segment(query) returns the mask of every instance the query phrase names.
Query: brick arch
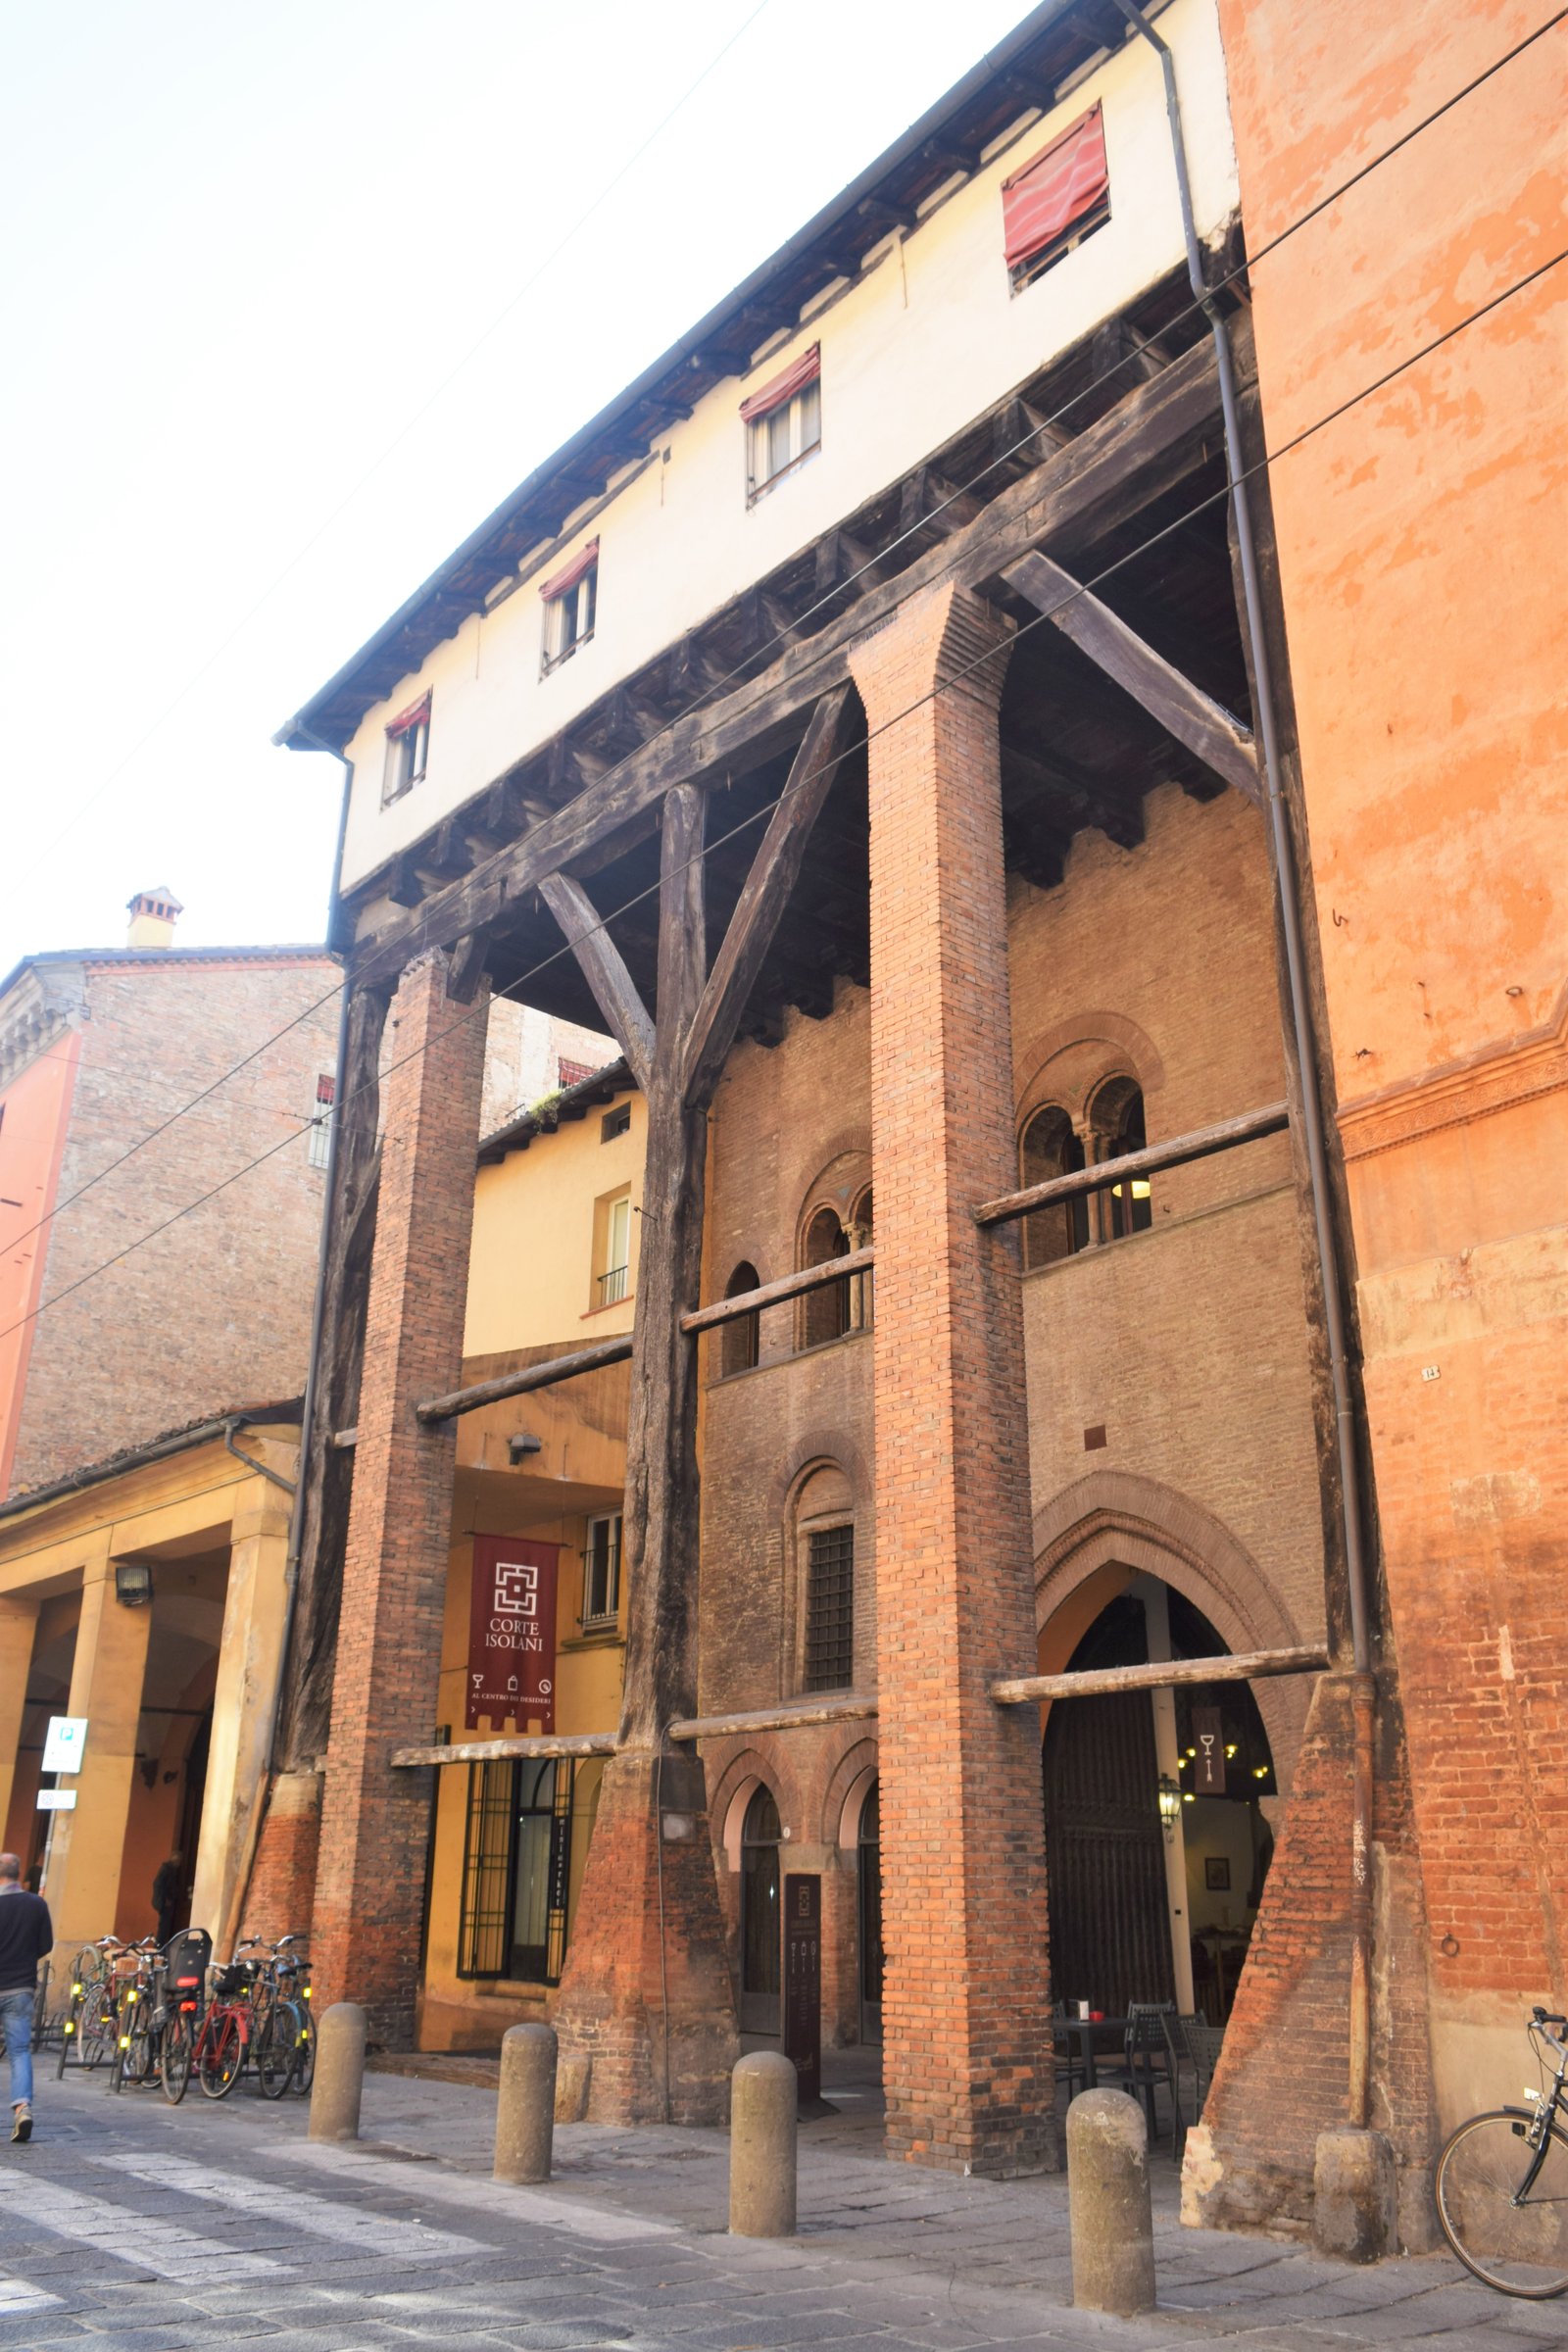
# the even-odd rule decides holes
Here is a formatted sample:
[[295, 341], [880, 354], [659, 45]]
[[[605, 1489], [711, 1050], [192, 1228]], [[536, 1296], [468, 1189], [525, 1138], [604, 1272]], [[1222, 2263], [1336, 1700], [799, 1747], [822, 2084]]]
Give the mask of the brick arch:
[[[808, 1808], [785, 1748], [777, 1741], [765, 1749], [749, 1740], [737, 1741], [710, 1784], [709, 1818], [715, 1846], [725, 1855], [731, 1872], [738, 1869], [740, 1832], [746, 1807], [759, 1783], [765, 1783], [775, 1798], [781, 1821], [798, 1840], [808, 1820]], [[710, 1773], [714, 1760], [711, 1751], [707, 1761]]]
[[780, 1524], [797, 1488], [808, 1470], [831, 1462], [841, 1468], [852, 1486], [858, 1524], [862, 1510], [868, 1508], [874, 1495], [869, 1473], [861, 1451], [842, 1423], [830, 1427], [804, 1432], [789, 1450], [773, 1480], [768, 1496], [768, 1513], [771, 1524]]
[[855, 1727], [849, 1740], [827, 1777], [824, 1788], [818, 1841], [827, 1848], [854, 1847], [858, 1825], [858, 1807], [850, 1815], [847, 1810], [862, 1782], [867, 1788], [879, 1771], [879, 1748], [875, 1736]]
[[[1087, 1475], [1060, 1492], [1037, 1511], [1034, 1519], [1037, 1633], [1077, 1589], [1111, 1564], [1157, 1577], [1187, 1597], [1211, 1621], [1230, 1652], [1299, 1645], [1305, 1637], [1251, 1555], [1217, 1518], [1177, 1490], [1137, 1474], [1103, 1469]], [[1300, 1676], [1263, 1680], [1251, 1686], [1268, 1735], [1281, 1794], [1288, 1793], [1304, 1728], [1313, 1679]]]
[[[809, 1161], [797, 1174], [790, 1197], [797, 1202], [795, 1241], [796, 1256], [794, 1262], [799, 1263], [799, 1248], [812, 1214], [823, 1205], [834, 1206], [846, 1218], [855, 1198], [871, 1180], [871, 1144], [868, 1124], [862, 1123], [830, 1136], [825, 1146], [813, 1148]], [[841, 1187], [827, 1182], [833, 1170], [842, 1163], [850, 1163], [850, 1172]]]
[[1052, 1061], [1072, 1048], [1098, 1045], [1109, 1050], [1087, 1092], [1081, 1086], [1066, 1091], [1073, 1099], [1063, 1099], [1063, 1105], [1075, 1119], [1086, 1114], [1088, 1099], [1106, 1078], [1124, 1068], [1137, 1079], [1147, 1097], [1157, 1092], [1166, 1083], [1162, 1058], [1148, 1033], [1129, 1017], [1102, 1008], [1084, 1012], [1054, 1023], [1032, 1039], [1014, 1057], [1017, 1125], [1021, 1127], [1034, 1110], [1062, 1097], [1049, 1074]]

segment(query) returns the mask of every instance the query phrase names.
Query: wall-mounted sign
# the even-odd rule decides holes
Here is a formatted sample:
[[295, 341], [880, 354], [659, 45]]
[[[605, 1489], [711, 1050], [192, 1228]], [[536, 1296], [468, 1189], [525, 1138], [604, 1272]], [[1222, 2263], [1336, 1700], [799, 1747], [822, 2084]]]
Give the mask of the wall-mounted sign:
[[89, 1719], [59, 1716], [48, 1719], [41, 1770], [45, 1772], [78, 1772], [81, 1768]]
[[1199, 1795], [1225, 1795], [1227, 1773], [1222, 1716], [1219, 1708], [1199, 1706], [1192, 1710], [1193, 1742], [1196, 1748], [1194, 1783], [1195, 1793]]
[[821, 1880], [818, 1874], [787, 1873], [784, 1879], [784, 1973], [783, 2052], [795, 2063], [798, 2079], [798, 2104], [805, 2111], [820, 2099]]
[[36, 1809], [53, 1811], [74, 1809], [77, 1801], [77, 1790], [74, 1788], [69, 1788], [39, 1789], [36, 1799]]
[[560, 1545], [525, 1539], [476, 1535], [474, 1542], [465, 1726], [473, 1731], [485, 1717], [497, 1729], [509, 1717], [521, 1729], [536, 1720], [542, 1733], [553, 1733], [556, 1667], [556, 1594]]

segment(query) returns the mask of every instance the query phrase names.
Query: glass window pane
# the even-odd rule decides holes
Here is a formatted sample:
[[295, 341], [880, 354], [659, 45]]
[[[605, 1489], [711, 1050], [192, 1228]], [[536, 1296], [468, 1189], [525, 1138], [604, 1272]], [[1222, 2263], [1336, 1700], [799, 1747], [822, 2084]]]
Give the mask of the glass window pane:
[[796, 404], [799, 411], [798, 448], [803, 453], [818, 444], [820, 437], [820, 381], [813, 381], [803, 389]]

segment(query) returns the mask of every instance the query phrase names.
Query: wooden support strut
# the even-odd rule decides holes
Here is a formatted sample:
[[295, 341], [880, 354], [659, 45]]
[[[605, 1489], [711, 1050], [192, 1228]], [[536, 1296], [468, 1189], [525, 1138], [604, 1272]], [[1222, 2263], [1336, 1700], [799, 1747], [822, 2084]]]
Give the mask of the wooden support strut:
[[978, 517], [727, 696], [679, 719], [542, 822], [438, 892], [357, 952], [354, 970], [359, 980], [393, 979], [414, 955], [429, 945], [446, 945], [497, 918], [508, 904], [551, 874], [579, 862], [599, 845], [658, 805], [671, 787], [696, 777], [788, 727], [801, 711], [848, 677], [851, 647], [916, 594], [942, 577], [975, 588], [994, 582], [1030, 548], [1068, 530], [1108, 529], [1187, 475], [1200, 461], [1218, 407], [1213, 354], [1206, 343], [1196, 347], [992, 501]]
[[1282, 1102], [1131, 1153], [1124, 1154], [984, 1203], [974, 1211], [976, 1223], [989, 1227], [1016, 1220], [1045, 1205], [1106, 1189], [1128, 1179], [1187, 1164], [1285, 1130], [1289, 1124], [1288, 1106]]
[[681, 1315], [681, 1331], [692, 1334], [718, 1327], [786, 1300], [872, 1269], [875, 1258], [874, 1245], [861, 1249]]
[[[508, 1398], [549, 1388], [562, 1382], [628, 1359], [633, 1352], [631, 1335], [624, 1335], [516, 1370], [417, 1404], [416, 1410], [417, 1420], [424, 1425], [435, 1424]], [[345, 1446], [357, 1432], [341, 1432], [333, 1442]]]
[[1330, 1665], [1328, 1649], [1318, 1644], [1287, 1648], [1004, 1680], [991, 1685], [991, 1696], [998, 1704], [1006, 1705], [1218, 1682], [1249, 1681], [1319, 1671]]
[[1260, 808], [1263, 800], [1255, 746], [1250, 730], [1143, 640], [1103, 603], [1044, 555], [1033, 551], [1008, 566], [1002, 575], [1184, 746]]
[[397, 1769], [493, 1762], [513, 1758], [580, 1758], [610, 1755], [616, 1744], [611, 1733], [548, 1736], [505, 1736], [484, 1740], [394, 1750], [389, 1761]]

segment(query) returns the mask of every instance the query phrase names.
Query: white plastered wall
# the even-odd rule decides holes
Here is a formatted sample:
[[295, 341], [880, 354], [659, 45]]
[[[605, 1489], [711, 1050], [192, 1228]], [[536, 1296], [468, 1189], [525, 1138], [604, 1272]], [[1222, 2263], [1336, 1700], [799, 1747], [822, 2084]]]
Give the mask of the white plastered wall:
[[[836, 300], [768, 350], [745, 378], [718, 383], [600, 513], [561, 540], [547, 566], [488, 613], [470, 617], [366, 716], [349, 747], [355, 774], [340, 881], [349, 890], [693, 626], [893, 481], [1183, 259], [1181, 224], [1158, 61], [1147, 44], [1133, 41], [1078, 85], [1054, 112], [1007, 138], [984, 168]], [[1096, 101], [1103, 105], [1111, 220], [1020, 295], [1013, 296], [1004, 259], [1001, 182]], [[1237, 208], [1238, 185], [1215, 0], [1174, 0], [1159, 24], [1176, 57], [1199, 233], [1216, 231]], [[740, 401], [816, 340], [821, 344], [821, 452], [748, 510]], [[574, 658], [541, 678], [539, 583], [596, 533], [601, 541], [597, 634]], [[428, 687], [434, 693], [427, 774], [386, 810], [380, 805], [386, 724]]]

